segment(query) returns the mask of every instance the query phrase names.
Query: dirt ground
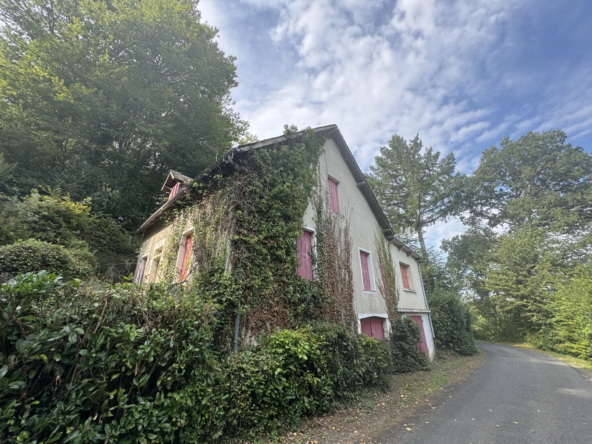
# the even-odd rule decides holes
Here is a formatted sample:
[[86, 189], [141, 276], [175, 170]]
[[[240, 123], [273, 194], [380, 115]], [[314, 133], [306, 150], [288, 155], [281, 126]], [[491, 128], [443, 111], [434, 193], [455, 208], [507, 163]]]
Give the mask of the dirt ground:
[[435, 409], [444, 404], [447, 398], [452, 396], [447, 389], [461, 382], [480, 367], [485, 356], [481, 353], [472, 357], [461, 357], [453, 355], [443, 355], [433, 363], [430, 370], [406, 375], [395, 375], [392, 380], [391, 390], [385, 393], [381, 392], [371, 393], [354, 407], [340, 410], [330, 415], [305, 419], [298, 430], [291, 432], [275, 442], [283, 444], [315, 444], [319, 443], [336, 444], [380, 444], [372, 440], [372, 436], [378, 436], [383, 431], [395, 426], [412, 431], [414, 424], [405, 421], [410, 418], [419, 410], [429, 408]]

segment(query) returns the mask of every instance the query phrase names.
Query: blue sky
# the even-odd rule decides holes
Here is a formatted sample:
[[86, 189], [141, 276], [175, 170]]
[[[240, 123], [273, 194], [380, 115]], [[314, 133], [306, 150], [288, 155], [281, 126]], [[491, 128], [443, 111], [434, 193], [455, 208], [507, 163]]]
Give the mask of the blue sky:
[[[219, 29], [219, 44], [226, 53], [236, 57], [240, 86], [233, 91], [234, 107], [251, 125], [251, 131], [261, 139], [280, 134], [285, 123], [306, 127], [337, 123], [363, 170], [371, 165], [379, 147], [385, 144], [394, 132], [409, 139], [418, 133], [425, 144], [445, 153], [455, 152], [460, 172], [471, 173], [476, 167], [483, 149], [496, 144], [505, 136], [516, 138], [530, 130], [565, 129], [571, 143], [592, 150], [592, 0], [567, 0], [556, 2], [541, 0], [398, 0], [201, 0], [199, 8], [205, 21]], [[459, 221], [453, 220], [433, 226], [428, 232], [428, 241], [433, 244], [464, 231]]]

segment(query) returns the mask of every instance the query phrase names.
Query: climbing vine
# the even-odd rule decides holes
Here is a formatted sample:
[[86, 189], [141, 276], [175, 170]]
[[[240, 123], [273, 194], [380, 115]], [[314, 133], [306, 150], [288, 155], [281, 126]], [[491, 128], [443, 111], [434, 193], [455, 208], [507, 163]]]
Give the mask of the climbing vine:
[[399, 295], [396, 280], [395, 266], [389, 250], [389, 246], [385, 238], [379, 233], [375, 232], [374, 238], [378, 259], [380, 278], [378, 281], [378, 288], [385, 301], [389, 318], [392, 323], [399, 318], [398, 309], [398, 305]]

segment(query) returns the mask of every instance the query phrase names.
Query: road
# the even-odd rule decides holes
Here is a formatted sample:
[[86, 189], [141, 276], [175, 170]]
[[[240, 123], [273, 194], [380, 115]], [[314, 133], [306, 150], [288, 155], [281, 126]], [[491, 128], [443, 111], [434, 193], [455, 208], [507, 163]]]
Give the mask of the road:
[[484, 365], [460, 386], [449, 393], [436, 409], [430, 409], [409, 420], [407, 426], [398, 426], [373, 439], [372, 442], [405, 444], [422, 442], [432, 444], [478, 444], [491, 443], [508, 444], [521, 443], [560, 444], [592, 443], [592, 383], [572, 367], [557, 359], [535, 352], [507, 346], [482, 342], [477, 342], [478, 347], [487, 353]]

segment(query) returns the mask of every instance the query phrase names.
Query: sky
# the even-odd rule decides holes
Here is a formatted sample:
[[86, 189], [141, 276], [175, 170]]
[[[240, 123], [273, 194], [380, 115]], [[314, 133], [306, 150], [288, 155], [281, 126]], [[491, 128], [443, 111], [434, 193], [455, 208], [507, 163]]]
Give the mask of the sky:
[[[301, 128], [337, 124], [362, 169], [367, 171], [380, 149], [395, 133], [409, 139], [418, 133], [424, 144], [444, 153], [454, 152], [459, 172], [469, 174], [477, 167], [483, 150], [499, 143], [503, 137], [517, 138], [529, 131], [565, 130], [571, 143], [592, 151], [592, 0], [446, 0], [200, 0], [203, 21], [219, 29], [218, 43], [226, 54], [236, 57], [239, 86], [232, 91], [234, 107], [251, 125], [251, 132], [263, 139], [281, 134], [285, 123]], [[433, 245], [464, 231], [463, 224], [454, 219], [428, 228], [427, 241]]]

